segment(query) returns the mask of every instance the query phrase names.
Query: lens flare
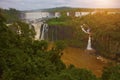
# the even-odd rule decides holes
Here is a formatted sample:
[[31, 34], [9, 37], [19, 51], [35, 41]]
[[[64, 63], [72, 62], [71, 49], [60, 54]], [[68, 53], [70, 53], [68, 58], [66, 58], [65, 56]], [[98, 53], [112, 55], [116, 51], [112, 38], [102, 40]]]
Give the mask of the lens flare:
[[111, 7], [114, 1], [112, 0], [96, 0], [96, 4], [98, 7], [107, 8], [107, 7]]

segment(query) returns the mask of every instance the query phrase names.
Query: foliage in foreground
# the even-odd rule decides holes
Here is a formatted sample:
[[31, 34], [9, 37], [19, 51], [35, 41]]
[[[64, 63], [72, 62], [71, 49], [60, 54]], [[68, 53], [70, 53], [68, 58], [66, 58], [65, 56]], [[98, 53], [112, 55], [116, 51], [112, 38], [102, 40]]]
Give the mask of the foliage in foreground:
[[20, 11], [13, 8], [7, 9], [1, 9], [0, 7], [0, 13], [3, 13], [4, 17], [5, 16], [7, 24], [8, 23], [10, 23], [20, 20], [21, 14], [21, 12]]
[[[0, 41], [0, 79], [3, 80], [65, 80], [81, 80], [79, 79], [86, 80], [96, 80], [96, 78], [91, 72], [84, 69], [77, 69], [74, 67], [68, 68], [67, 69], [65, 65], [61, 60], [61, 53], [65, 46], [61, 44], [65, 44], [62, 42], [56, 42], [56, 46], [52, 48], [52, 49], [48, 51], [48, 43], [45, 41], [34, 41], [33, 39], [34, 31], [31, 31], [26, 23], [21, 22], [17, 22], [13, 23], [10, 27], [6, 26], [6, 23], [4, 18], [0, 13], [0, 36], [1, 34]], [[18, 26], [19, 24], [19, 28]]]
[[[85, 69], [78, 69], [73, 66], [69, 66], [67, 69], [65, 65], [60, 59], [62, 50], [63, 50], [65, 46], [63, 42], [57, 42], [55, 47], [48, 51], [48, 43], [45, 41], [34, 41], [33, 39], [34, 31], [31, 31], [26, 23], [21, 22], [17, 22], [13, 24], [11, 27], [7, 27], [6, 24], [4, 17], [3, 17], [0, 12], [0, 80], [97, 80], [96, 76], [94, 75], [89, 71]], [[118, 66], [109, 67], [104, 70], [101, 80], [118, 80], [120, 79], [119, 74], [120, 76], [120, 65], [116, 65]], [[19, 34], [19, 30], [20, 28], [21, 32]], [[16, 23], [19, 25], [19, 29], [18, 26], [16, 24]]]
[[110, 66], [104, 69], [102, 76], [102, 80], [119, 80], [120, 78], [120, 65], [112, 65], [114, 66]]

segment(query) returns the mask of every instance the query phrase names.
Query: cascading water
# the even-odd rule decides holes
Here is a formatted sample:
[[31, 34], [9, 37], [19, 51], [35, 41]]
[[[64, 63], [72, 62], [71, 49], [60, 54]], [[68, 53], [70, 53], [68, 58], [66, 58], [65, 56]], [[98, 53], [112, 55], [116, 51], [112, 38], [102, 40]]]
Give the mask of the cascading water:
[[44, 40], [44, 25], [46, 24], [43, 24], [42, 33], [41, 31], [41, 36], [40, 40]]
[[91, 43], [91, 36], [89, 35], [88, 43], [87, 48], [87, 50], [92, 50]]
[[81, 25], [81, 27], [82, 31], [88, 34], [89, 35], [87, 47], [87, 50], [93, 50], [91, 46], [91, 40], [90, 29], [85, 30], [83, 27], [83, 25]]
[[35, 40], [39, 40], [40, 38], [41, 31], [40, 31], [42, 23], [43, 22], [38, 22], [40, 23], [36, 23], [32, 24], [34, 27], [36, 33], [35, 38]]
[[47, 41], [48, 39], [48, 27], [49, 29], [48, 24], [46, 24], [45, 30], [46, 36]]
[[48, 38], [48, 24], [42, 22], [38, 22], [36, 23], [31, 23], [33, 24], [28, 27], [32, 28], [30, 27], [33, 26], [36, 33], [35, 38], [35, 40], [45, 40], [45, 38]]
[[41, 31], [41, 36], [40, 40], [44, 40], [45, 38], [45, 33], [49, 32], [48, 31], [48, 24], [44, 23], [46, 24], [43, 24], [42, 33]]

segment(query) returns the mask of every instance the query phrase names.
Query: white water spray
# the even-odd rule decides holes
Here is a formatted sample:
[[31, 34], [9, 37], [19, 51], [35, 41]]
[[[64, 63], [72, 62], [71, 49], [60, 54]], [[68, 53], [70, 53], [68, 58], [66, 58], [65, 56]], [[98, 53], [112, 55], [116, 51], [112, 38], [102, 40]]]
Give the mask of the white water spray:
[[35, 38], [35, 40], [39, 40], [40, 38], [41, 31], [40, 31], [42, 24], [42, 22], [38, 22], [40, 23], [36, 23], [32, 24], [34, 27], [36, 33]]
[[81, 25], [81, 27], [82, 31], [89, 35], [87, 47], [87, 50], [93, 50], [91, 46], [91, 38], [90, 31], [89, 27], [86, 31], [83, 27], [83, 25]]
[[46, 24], [43, 24], [43, 27], [40, 40], [45, 40], [45, 33], [48, 32], [48, 24], [44, 23]]
[[87, 50], [92, 50], [91, 43], [91, 36], [89, 36], [87, 48]]

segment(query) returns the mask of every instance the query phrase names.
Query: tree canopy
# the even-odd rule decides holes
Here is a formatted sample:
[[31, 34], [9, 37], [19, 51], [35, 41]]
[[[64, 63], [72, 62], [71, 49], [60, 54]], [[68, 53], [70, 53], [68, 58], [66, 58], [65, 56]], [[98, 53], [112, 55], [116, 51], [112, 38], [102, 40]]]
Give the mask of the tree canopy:
[[70, 80], [81, 80], [79, 79], [86, 80], [96, 80], [96, 76], [95, 76], [89, 71], [85, 69], [78, 69], [74, 67], [68, 68], [65, 65], [60, 59], [62, 55], [61, 56], [62, 51], [64, 48], [65, 47], [64, 42], [56, 42], [56, 44], [52, 49], [48, 50], [48, 42], [44, 41], [37, 41], [32, 39], [34, 38], [30, 36], [34, 36], [34, 31], [31, 31], [30, 27], [29, 29], [29, 25], [23, 22], [18, 21], [13, 23], [9, 26], [6, 25], [6, 23], [5, 19], [1, 13], [0, 15], [0, 80], [65, 80], [63, 79]]

